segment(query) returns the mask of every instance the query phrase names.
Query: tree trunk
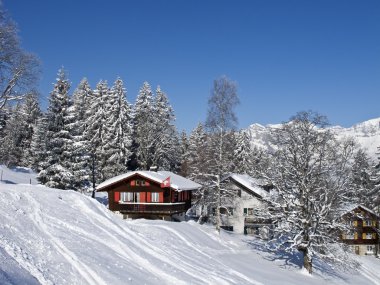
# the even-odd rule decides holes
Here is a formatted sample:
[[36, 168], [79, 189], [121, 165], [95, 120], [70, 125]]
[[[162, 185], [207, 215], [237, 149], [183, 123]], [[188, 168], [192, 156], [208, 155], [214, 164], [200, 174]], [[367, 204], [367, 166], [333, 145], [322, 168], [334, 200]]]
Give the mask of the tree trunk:
[[307, 270], [309, 274], [312, 274], [312, 259], [309, 255], [308, 253], [308, 249], [306, 248], [301, 249], [300, 250], [303, 254], [303, 267]]

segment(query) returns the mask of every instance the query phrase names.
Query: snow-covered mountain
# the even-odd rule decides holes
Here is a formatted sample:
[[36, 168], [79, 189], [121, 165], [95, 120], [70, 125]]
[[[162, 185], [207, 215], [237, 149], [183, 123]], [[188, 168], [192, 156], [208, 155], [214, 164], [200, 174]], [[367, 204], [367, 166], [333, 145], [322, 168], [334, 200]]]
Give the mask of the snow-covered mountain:
[[[380, 118], [376, 118], [355, 125], [349, 128], [345, 128], [340, 126], [332, 126], [328, 128], [340, 138], [349, 137], [354, 137], [361, 147], [367, 150], [369, 157], [376, 161], [379, 155], [375, 154], [378, 152], [378, 147], [380, 147]], [[269, 130], [280, 126], [280, 124], [272, 125], [268, 125], [264, 126], [259, 124], [253, 124], [248, 127], [248, 131], [252, 138], [252, 143], [257, 146], [265, 148], [272, 148], [272, 145], [270, 143], [270, 134]]]
[[0, 183], [0, 285], [37, 284], [84, 284], [111, 285], [126, 284], [289, 284], [295, 285], [306, 284], [380, 284], [380, 260], [370, 256], [357, 258], [363, 264], [357, 270], [345, 271], [337, 266], [333, 267], [316, 260], [314, 274], [310, 276], [299, 268], [300, 255], [275, 255], [264, 250], [261, 241], [252, 237], [223, 232], [219, 236], [213, 227], [192, 222], [175, 223], [156, 220], [124, 220], [96, 200], [74, 191], [53, 189], [38, 185], [30, 184], [30, 178], [25, 180], [25, 175], [32, 175], [28, 170], [12, 171], [0, 165], [0, 171], [3, 170], [3, 179]]

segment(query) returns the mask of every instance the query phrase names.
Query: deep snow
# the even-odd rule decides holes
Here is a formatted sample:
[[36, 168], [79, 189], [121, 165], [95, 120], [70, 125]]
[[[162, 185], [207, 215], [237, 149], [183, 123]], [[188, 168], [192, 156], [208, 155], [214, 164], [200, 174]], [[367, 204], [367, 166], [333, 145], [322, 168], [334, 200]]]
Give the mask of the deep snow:
[[12, 180], [8, 179], [6, 184], [0, 182], [0, 284], [176, 284], [347, 284], [380, 284], [380, 261], [372, 257], [365, 257], [358, 259], [364, 263], [357, 271], [346, 271], [316, 262], [315, 274], [310, 276], [298, 267], [297, 256], [277, 256], [262, 250], [261, 241], [250, 237], [222, 232], [219, 237], [212, 227], [189, 222], [176, 223], [172, 222], [143, 220], [124, 220], [118, 215], [109, 211], [106, 207], [97, 201], [77, 192], [52, 189], [37, 185], [21, 184], [12, 184], [24, 179], [25, 172], [14, 172]]

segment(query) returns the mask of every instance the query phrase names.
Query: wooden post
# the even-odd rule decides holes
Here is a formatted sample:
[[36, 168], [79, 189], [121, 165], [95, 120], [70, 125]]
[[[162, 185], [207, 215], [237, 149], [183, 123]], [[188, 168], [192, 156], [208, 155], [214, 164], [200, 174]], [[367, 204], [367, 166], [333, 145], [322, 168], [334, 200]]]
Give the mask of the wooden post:
[[1, 176], [0, 181], [2, 181], [3, 175], [3, 170], [1, 170]]
[[31, 177], [30, 180], [30, 184], [32, 184], [31, 181]]

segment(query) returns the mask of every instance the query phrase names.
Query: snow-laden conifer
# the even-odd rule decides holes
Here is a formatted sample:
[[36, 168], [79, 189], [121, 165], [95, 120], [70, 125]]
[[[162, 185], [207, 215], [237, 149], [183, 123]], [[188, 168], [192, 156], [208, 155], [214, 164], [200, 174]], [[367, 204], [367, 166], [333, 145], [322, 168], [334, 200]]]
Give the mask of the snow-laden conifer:
[[174, 112], [165, 93], [164, 93], [158, 85], [156, 91], [156, 95], [154, 99], [155, 108], [156, 112], [155, 117], [155, 127], [152, 131], [154, 132], [154, 142], [152, 146], [153, 150], [153, 165], [157, 166], [162, 169], [170, 171], [175, 171], [179, 168], [180, 154], [178, 133], [174, 124], [175, 117]]
[[93, 96], [89, 96], [89, 107], [86, 114], [86, 125], [85, 136], [89, 143], [88, 146], [88, 151], [91, 157], [91, 160], [94, 162], [91, 167], [92, 175], [95, 179], [97, 183], [104, 181], [104, 168], [106, 163], [105, 144], [107, 110], [108, 90], [108, 86], [107, 81], [100, 81], [93, 92]]
[[47, 133], [46, 131], [47, 153], [46, 164], [43, 170], [41, 170], [38, 176], [39, 180], [49, 187], [61, 189], [71, 189], [73, 186], [73, 175], [71, 170], [70, 159], [73, 142], [70, 132], [70, 117], [69, 110], [71, 103], [68, 93], [70, 86], [70, 84], [63, 69], [58, 71], [58, 77], [53, 90], [50, 94], [49, 103], [47, 114]]
[[131, 154], [132, 134], [132, 109], [126, 98], [126, 91], [122, 80], [118, 78], [112, 87], [109, 92], [106, 109], [107, 113], [105, 120], [104, 153], [107, 158], [107, 162], [104, 168], [104, 178], [106, 179], [123, 173], [127, 171], [127, 162]]
[[134, 109], [134, 150], [137, 157], [139, 169], [146, 170], [150, 168], [153, 164], [154, 152], [154, 147], [158, 138], [155, 131], [156, 125], [156, 111], [154, 103], [154, 100], [151, 88], [148, 82], [144, 82], [144, 83], [140, 90], [135, 102]]
[[73, 94], [73, 105], [69, 108], [70, 118], [70, 131], [73, 141], [72, 151], [70, 161], [74, 181], [73, 188], [77, 190], [84, 190], [90, 186], [91, 165], [92, 165], [91, 157], [89, 151], [89, 141], [86, 136], [87, 116], [87, 112], [90, 108], [90, 101], [93, 94], [87, 79], [83, 78]]

